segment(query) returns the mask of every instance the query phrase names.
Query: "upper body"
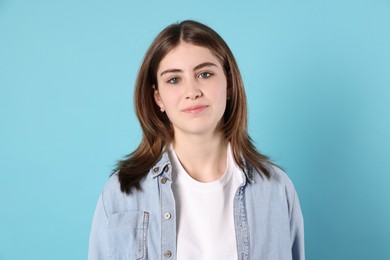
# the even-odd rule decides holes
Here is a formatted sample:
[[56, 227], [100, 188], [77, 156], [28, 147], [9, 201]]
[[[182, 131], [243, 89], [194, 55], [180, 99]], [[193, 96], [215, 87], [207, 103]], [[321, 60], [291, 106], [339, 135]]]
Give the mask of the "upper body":
[[[173, 166], [168, 154], [164, 153], [160, 161], [150, 169], [149, 173], [141, 182], [142, 191], [133, 192], [130, 196], [121, 192], [117, 174], [113, 175], [107, 183], [99, 199], [94, 216], [90, 238], [89, 253], [89, 260], [118, 259], [176, 259], [176, 236], [177, 230], [175, 200], [172, 190]], [[237, 240], [237, 259], [304, 260], [304, 240], [303, 219], [297, 194], [292, 183], [285, 173], [275, 166], [267, 165], [272, 175], [269, 180], [249, 166], [241, 171], [243, 181], [234, 198], [234, 209], [233, 213]]]

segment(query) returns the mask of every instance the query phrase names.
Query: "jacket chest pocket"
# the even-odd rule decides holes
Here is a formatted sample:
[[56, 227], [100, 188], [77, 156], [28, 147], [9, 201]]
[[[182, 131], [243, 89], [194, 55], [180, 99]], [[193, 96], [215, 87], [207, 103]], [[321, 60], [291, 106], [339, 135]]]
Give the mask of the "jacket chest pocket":
[[132, 211], [130, 212], [124, 212], [110, 215], [108, 219], [108, 240], [111, 257], [115, 260], [130, 260], [147, 259], [147, 239], [149, 220], [149, 213], [142, 211]]

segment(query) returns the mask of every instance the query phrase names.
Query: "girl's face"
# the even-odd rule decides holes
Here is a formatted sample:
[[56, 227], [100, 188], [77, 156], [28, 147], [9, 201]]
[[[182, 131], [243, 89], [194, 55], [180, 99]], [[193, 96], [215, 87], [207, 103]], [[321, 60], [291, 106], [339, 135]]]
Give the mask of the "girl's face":
[[217, 58], [213, 55], [209, 49], [182, 42], [161, 60], [157, 73], [158, 90], [156, 89], [154, 93], [154, 97], [156, 102], [159, 107], [164, 109], [173, 126], [175, 136], [204, 135], [216, 134], [216, 129], [218, 124], [222, 118], [226, 107], [227, 93], [227, 81], [222, 66]]

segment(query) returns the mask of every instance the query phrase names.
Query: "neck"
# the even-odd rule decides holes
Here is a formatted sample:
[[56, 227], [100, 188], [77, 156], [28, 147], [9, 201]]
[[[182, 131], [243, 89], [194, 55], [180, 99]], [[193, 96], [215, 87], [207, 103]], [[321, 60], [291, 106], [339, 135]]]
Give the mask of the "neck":
[[183, 167], [190, 176], [196, 180], [202, 182], [209, 182], [217, 180], [224, 174], [227, 164], [227, 143], [222, 132], [216, 135], [204, 136], [175, 136], [173, 143], [173, 147]]

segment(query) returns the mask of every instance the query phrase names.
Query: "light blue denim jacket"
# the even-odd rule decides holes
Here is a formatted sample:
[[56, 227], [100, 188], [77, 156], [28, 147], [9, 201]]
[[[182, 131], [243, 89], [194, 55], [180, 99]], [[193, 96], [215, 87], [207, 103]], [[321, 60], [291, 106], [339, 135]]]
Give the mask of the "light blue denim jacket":
[[[172, 168], [168, 154], [164, 153], [162, 157], [156, 165], [150, 169], [149, 173], [141, 182], [142, 191], [133, 191], [131, 195], [127, 195], [121, 192], [117, 174], [113, 175], [108, 181], [97, 203], [90, 235], [88, 260], [101, 260], [148, 259], [153, 260], [162, 259], [167, 260], [176, 259], [176, 225], [175, 202], [171, 186], [172, 182], [171, 173]], [[267, 165], [272, 175], [269, 180], [255, 169], [248, 167], [242, 171], [244, 183], [237, 190], [234, 200], [234, 218], [236, 234], [238, 256], [239, 260], [305, 260], [304, 242], [303, 219], [297, 194], [292, 183], [285, 173], [275, 166]]]

